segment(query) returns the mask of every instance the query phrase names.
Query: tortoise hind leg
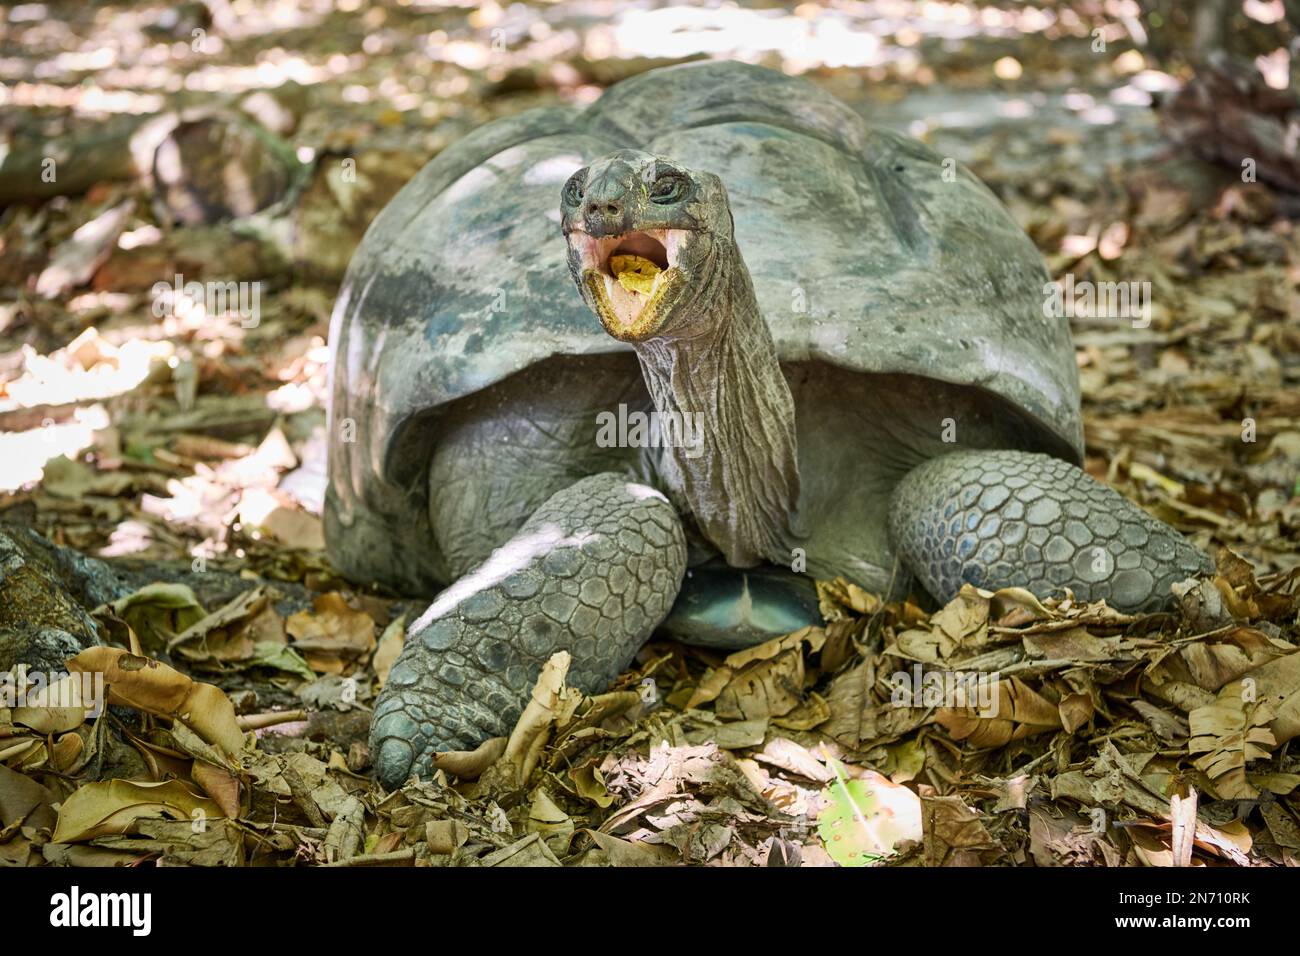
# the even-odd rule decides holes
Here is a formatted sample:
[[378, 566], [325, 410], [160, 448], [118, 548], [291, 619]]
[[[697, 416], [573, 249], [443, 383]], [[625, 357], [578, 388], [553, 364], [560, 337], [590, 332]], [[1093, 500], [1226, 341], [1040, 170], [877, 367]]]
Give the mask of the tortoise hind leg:
[[[378, 512], [364, 502], [356, 501], [346, 525], [341, 519], [339, 501], [330, 488], [324, 502], [323, 521], [328, 553], [332, 566], [347, 579], [358, 584], [379, 584], [403, 594], [429, 595], [439, 590], [440, 584], [435, 567], [421, 550], [429, 534], [428, 522], [420, 514], [407, 511], [395, 515]], [[404, 493], [394, 489], [389, 491], [389, 501], [403, 501]]]
[[391, 790], [415, 772], [428, 777], [432, 755], [440, 751], [472, 749], [486, 739], [510, 733], [546, 660], [556, 651], [567, 650], [573, 656], [567, 683], [587, 693], [602, 690], [624, 668], [668, 612], [678, 592], [686, 563], [685, 537], [676, 512], [661, 493], [611, 472], [582, 479], [548, 498], [511, 539], [445, 591], [409, 629], [404, 647], [377, 701], [371, 725], [371, 750], [380, 782]]
[[991, 589], [1020, 585], [1043, 596], [1068, 585], [1081, 600], [1105, 599], [1112, 607], [1128, 612], [1169, 607], [1172, 602], [1171, 585], [1211, 566], [1207, 559], [1174, 530], [1071, 464], [1046, 455], [1015, 451], [969, 451], [950, 454], [926, 461], [905, 475], [893, 494], [890, 515], [891, 538], [902, 558], [936, 600], [948, 600], [964, 582]]

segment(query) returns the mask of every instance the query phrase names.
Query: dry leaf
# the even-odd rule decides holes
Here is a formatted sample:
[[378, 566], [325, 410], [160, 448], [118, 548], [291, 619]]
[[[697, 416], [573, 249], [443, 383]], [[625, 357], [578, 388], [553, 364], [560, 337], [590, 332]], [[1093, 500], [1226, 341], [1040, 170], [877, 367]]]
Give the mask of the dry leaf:
[[102, 673], [107, 687], [109, 703], [122, 705], [179, 721], [187, 725], [202, 739], [216, 748], [229, 765], [238, 766], [239, 755], [243, 748], [243, 735], [238, 726], [233, 705], [223, 691], [213, 685], [197, 682], [162, 663], [117, 648], [95, 647], [83, 651], [68, 662], [69, 671], [85, 673]]
[[73, 843], [111, 834], [132, 833], [139, 818], [163, 816], [177, 820], [216, 819], [223, 815], [218, 804], [197, 794], [177, 780], [155, 783], [144, 783], [115, 779], [82, 786], [61, 803], [53, 839], [57, 843]]

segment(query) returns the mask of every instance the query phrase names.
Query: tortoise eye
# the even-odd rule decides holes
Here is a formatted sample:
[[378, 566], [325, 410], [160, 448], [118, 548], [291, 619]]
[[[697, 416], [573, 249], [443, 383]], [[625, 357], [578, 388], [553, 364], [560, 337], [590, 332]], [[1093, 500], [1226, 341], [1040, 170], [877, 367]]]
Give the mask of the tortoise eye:
[[658, 172], [650, 189], [650, 197], [653, 202], [661, 204], [670, 204], [680, 201], [686, 194], [689, 188], [689, 180], [682, 174], [674, 170], [664, 170]]
[[582, 184], [584, 171], [580, 171], [569, 178], [562, 190], [562, 202], [568, 205], [576, 205], [580, 203], [583, 197], [583, 193]]

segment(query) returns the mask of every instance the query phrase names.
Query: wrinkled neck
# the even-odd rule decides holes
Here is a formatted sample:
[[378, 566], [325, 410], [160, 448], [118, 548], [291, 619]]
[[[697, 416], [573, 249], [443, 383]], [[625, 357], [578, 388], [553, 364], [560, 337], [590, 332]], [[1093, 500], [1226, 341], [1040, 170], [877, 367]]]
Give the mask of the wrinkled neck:
[[662, 467], [662, 479], [688, 503], [703, 533], [734, 567], [752, 566], [763, 560], [788, 564], [799, 489], [793, 398], [779, 363], [771, 332], [759, 311], [750, 276], [734, 245], [727, 261], [719, 263], [717, 291], [707, 312], [687, 321], [691, 334], [659, 337], [636, 345], [647, 387], [661, 419], [684, 422], [681, 433], [685, 440], [668, 447]]

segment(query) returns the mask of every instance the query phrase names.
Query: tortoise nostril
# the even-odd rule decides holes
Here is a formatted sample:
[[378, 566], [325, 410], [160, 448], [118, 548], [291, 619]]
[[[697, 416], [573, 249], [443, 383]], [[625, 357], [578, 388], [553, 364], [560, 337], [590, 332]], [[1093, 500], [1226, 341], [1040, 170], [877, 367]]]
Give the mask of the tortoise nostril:
[[586, 215], [607, 218], [614, 218], [622, 216], [622, 203], [611, 200], [591, 200], [586, 204], [585, 211]]

